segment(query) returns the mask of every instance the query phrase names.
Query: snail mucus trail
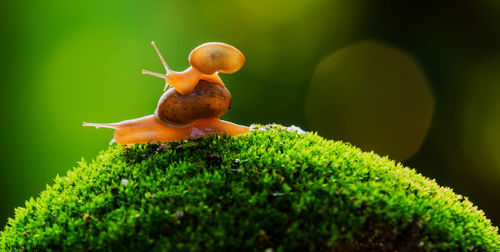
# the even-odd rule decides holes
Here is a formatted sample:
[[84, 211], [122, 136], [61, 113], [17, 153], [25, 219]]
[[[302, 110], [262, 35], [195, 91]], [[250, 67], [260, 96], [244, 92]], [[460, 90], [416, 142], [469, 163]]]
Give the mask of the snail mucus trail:
[[234, 136], [248, 132], [248, 127], [221, 120], [219, 118], [228, 111], [231, 105], [232, 96], [217, 73], [233, 73], [239, 70], [245, 62], [245, 58], [239, 50], [232, 46], [224, 43], [216, 42], [205, 43], [193, 49], [189, 56], [190, 67], [180, 73], [170, 69], [153, 41], [152, 43], [167, 73], [163, 74], [143, 70], [142, 73], [159, 77], [165, 79], [165, 91], [159, 100], [157, 107], [154, 114], [135, 119], [114, 123], [83, 123], [83, 126], [89, 126], [109, 128], [115, 129], [114, 136], [110, 143], [116, 142], [121, 145], [137, 143], [164, 142], [192, 139], [215, 134], [219, 135]]

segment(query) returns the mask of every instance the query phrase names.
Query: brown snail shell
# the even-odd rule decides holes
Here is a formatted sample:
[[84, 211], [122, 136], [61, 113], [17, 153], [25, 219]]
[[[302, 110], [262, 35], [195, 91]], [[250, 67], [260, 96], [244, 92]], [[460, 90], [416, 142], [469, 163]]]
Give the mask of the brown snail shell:
[[218, 118], [228, 111], [231, 105], [232, 97], [228, 89], [221, 85], [216, 83], [200, 80], [193, 91], [185, 95], [183, 95], [173, 88], [171, 88], [163, 94], [158, 103], [157, 109], [155, 111], [155, 116], [162, 124], [173, 127], [185, 127], [191, 125], [195, 120], [209, 118]]

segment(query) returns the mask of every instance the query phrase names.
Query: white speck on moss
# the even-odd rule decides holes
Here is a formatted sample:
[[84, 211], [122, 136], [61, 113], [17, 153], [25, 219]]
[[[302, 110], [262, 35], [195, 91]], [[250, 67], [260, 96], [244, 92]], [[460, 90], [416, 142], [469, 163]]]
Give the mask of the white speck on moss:
[[122, 179], [121, 182], [124, 186], [127, 186], [129, 183], [130, 182], [126, 179]]
[[289, 127], [287, 127], [287, 131], [290, 132], [295, 132], [299, 134], [306, 134], [306, 132], [300, 128], [294, 125], [293, 125]]
[[270, 124], [262, 127], [257, 126], [255, 125], [251, 125], [249, 130], [252, 131], [258, 130], [262, 131], [273, 130], [285, 130], [291, 133], [306, 134], [308, 133], [295, 125], [293, 125], [289, 127], [284, 127], [280, 125], [276, 124]]
[[264, 128], [258, 126], [252, 125], [251, 125], [249, 129], [251, 131], [259, 130], [263, 131], [267, 131], [266, 130], [265, 126]]

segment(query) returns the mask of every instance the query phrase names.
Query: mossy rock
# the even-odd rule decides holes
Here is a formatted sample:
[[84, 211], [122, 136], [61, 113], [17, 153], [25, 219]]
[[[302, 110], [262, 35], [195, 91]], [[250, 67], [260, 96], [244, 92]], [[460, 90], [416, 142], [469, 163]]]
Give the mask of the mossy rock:
[[341, 142], [326, 140], [319, 136], [296, 129], [273, 125], [259, 128], [239, 137], [224, 138], [212, 136], [192, 141], [162, 144], [144, 144], [128, 146], [114, 146], [103, 152], [92, 162], [83, 161], [64, 177], [59, 177], [37, 198], [28, 200], [24, 208], [17, 208], [1, 235], [0, 248], [4, 250], [17, 248], [77, 251], [112, 250], [116, 251], [229, 250], [262, 250], [287, 251], [291, 250], [434, 251], [460, 250], [500, 251], [500, 238], [497, 228], [467, 199], [406, 167], [372, 153], [363, 152], [355, 147]]

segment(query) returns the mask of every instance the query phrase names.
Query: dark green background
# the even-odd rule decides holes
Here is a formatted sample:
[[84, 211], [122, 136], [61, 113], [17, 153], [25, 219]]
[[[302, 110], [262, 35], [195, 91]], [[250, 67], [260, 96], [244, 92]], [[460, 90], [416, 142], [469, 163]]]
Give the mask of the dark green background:
[[[247, 62], [242, 70], [232, 75], [221, 75], [233, 95], [233, 107], [223, 118], [240, 124], [265, 123], [295, 124], [307, 130], [319, 130], [321, 135], [338, 140], [350, 141], [368, 151], [373, 151], [398, 159], [396, 151], [405, 143], [420, 147], [408, 158], [401, 158], [403, 163], [468, 197], [482, 209], [495, 225], [500, 225], [500, 5], [496, 0], [464, 3], [445, 1], [341, 1], [300, 0], [289, 1], [2, 1], [0, 8], [1, 42], [0, 106], [2, 110], [0, 172], [0, 224], [14, 215], [13, 209], [30, 197], [36, 197], [57, 173], [63, 175], [82, 158], [90, 159], [106, 147], [113, 134], [111, 130], [80, 127], [82, 122], [114, 122], [152, 114], [164, 84], [160, 79], [140, 74], [140, 70], [163, 71], [160, 62], [150, 44], [150, 40], [155, 40], [170, 66], [176, 70], [182, 70], [188, 66], [187, 57], [191, 49], [204, 42], [219, 41], [233, 44], [245, 54]], [[432, 107], [433, 114], [420, 120], [431, 120], [429, 128], [421, 127], [419, 132], [408, 131], [408, 135], [417, 134], [424, 136], [423, 143], [403, 141], [382, 127], [370, 135], [382, 136], [381, 140], [345, 136], [363, 136], [371, 126], [360, 119], [373, 117], [396, 123], [416, 117], [420, 108], [418, 104], [405, 114], [404, 100], [389, 98], [414, 93], [409, 83], [429, 84], [430, 101], [419, 99], [426, 107]], [[381, 54], [382, 69], [371, 76], [364, 74], [356, 76], [358, 63], [361, 74], [378, 65], [375, 58], [365, 59], [365, 54], [346, 54], [349, 60], [335, 62], [336, 56], [319, 84], [313, 81], [320, 62], [338, 51], [360, 43], [375, 43], [373, 58], [384, 48], [391, 48], [418, 71], [409, 70], [395, 58]], [[320, 104], [322, 109], [304, 109], [307, 103], [321, 98], [332, 103]], [[326, 89], [322, 97], [310, 97], [312, 83]], [[385, 103], [364, 103], [367, 94], [381, 98]], [[350, 88], [348, 99], [335, 97], [343, 88]], [[383, 90], [381, 82], [398, 85], [398, 89]], [[382, 148], [376, 143], [384, 139], [394, 139]], [[367, 107], [382, 114], [367, 112]], [[394, 114], [392, 107], [402, 108]]]

